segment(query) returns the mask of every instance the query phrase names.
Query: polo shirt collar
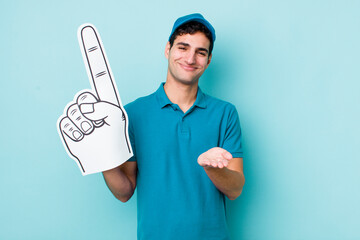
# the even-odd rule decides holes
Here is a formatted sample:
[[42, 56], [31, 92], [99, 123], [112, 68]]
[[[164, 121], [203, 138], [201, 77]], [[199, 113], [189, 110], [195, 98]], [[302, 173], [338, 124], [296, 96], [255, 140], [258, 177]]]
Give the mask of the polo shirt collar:
[[[159, 88], [158, 89], [155, 94], [156, 94], [158, 100], [161, 108], [163, 108], [168, 105], [172, 105], [173, 104], [169, 99], [166, 94], [164, 88], [164, 84], [166, 83], [161, 83]], [[205, 108], [207, 107], [205, 99], [205, 95], [201, 90], [199, 86], [198, 88], [196, 100], [194, 103], [194, 106], [201, 108]]]
[[200, 87], [198, 87], [197, 95], [196, 100], [194, 103], [194, 106], [196, 106], [200, 108], [206, 108], [205, 94], [201, 91]]

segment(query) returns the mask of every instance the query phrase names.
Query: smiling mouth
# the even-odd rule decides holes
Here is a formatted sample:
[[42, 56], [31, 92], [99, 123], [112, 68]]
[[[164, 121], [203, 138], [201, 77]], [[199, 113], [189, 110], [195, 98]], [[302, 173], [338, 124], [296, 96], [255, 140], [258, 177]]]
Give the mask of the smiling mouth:
[[195, 71], [197, 68], [193, 66], [185, 65], [179, 63], [179, 64], [184, 70], [189, 71]]

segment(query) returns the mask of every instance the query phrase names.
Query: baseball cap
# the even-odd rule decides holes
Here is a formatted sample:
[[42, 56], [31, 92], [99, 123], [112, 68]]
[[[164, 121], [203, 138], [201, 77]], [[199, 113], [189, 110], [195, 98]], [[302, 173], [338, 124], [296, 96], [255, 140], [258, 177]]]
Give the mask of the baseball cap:
[[214, 42], [216, 37], [215, 33], [215, 29], [213, 27], [202, 15], [198, 13], [194, 13], [194, 14], [187, 15], [179, 18], [176, 20], [172, 29], [172, 31], [170, 35], [169, 40], [177, 28], [186, 23], [192, 21], [196, 21], [203, 24], [211, 33], [212, 37], [212, 42]]

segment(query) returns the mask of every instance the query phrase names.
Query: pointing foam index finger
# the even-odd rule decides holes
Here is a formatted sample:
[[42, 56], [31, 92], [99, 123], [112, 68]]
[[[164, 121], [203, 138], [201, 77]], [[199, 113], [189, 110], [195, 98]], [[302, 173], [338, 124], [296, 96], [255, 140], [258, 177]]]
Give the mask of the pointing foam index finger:
[[112, 72], [110, 68], [100, 36], [94, 26], [90, 24], [85, 24], [80, 26], [78, 30], [78, 38], [85, 65], [89, 78], [90, 82], [98, 97], [102, 101], [106, 101], [114, 104], [120, 107], [120, 100], [115, 83]]

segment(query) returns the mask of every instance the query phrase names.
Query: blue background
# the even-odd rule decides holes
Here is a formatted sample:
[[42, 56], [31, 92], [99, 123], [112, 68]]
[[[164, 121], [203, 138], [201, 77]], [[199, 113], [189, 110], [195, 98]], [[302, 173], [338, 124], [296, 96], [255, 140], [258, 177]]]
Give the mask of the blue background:
[[178, 16], [200, 11], [215, 27], [217, 34], [212, 64], [202, 78], [200, 84], [204, 92], [231, 102], [237, 107], [241, 119], [245, 154], [244, 164], [246, 183], [243, 193], [237, 200], [228, 203], [228, 220], [233, 239], [360, 239], [359, 219], [360, 215], [359, 169], [360, 165], [360, 66], [360, 1], [249, 1], [225, 0], [213, 2], [208, 0], [158, 1], [24, 1], [1, 1], [0, 8], [1, 119], [0, 156], [1, 161], [0, 188], [0, 239], [136, 239], [136, 195], [125, 205], [115, 199], [105, 185], [101, 173], [83, 177], [74, 161], [67, 156], [57, 132], [56, 121], [76, 92], [90, 87], [76, 37], [77, 27], [86, 22], [92, 22], [99, 30], [124, 104], [156, 90], [160, 82], [165, 81], [167, 64], [164, 54], [164, 48], [173, 23]]

